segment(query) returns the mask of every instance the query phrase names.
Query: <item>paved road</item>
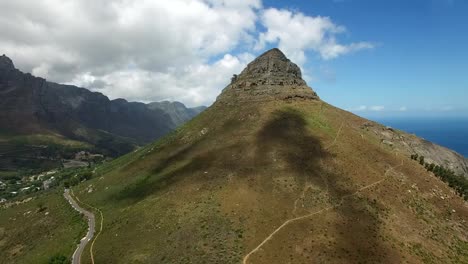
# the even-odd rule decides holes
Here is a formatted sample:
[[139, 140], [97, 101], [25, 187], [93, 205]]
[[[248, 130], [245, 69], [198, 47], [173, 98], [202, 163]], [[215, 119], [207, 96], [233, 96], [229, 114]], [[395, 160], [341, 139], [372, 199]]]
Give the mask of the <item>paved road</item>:
[[84, 215], [88, 220], [88, 231], [85, 237], [82, 238], [77, 248], [73, 254], [72, 259], [72, 264], [80, 264], [82, 252], [83, 252], [87, 244], [93, 238], [95, 231], [95, 217], [93, 213], [84, 209], [78, 205], [76, 201], [71, 197], [69, 189], [65, 189], [64, 193], [64, 197], [66, 198], [73, 208]]

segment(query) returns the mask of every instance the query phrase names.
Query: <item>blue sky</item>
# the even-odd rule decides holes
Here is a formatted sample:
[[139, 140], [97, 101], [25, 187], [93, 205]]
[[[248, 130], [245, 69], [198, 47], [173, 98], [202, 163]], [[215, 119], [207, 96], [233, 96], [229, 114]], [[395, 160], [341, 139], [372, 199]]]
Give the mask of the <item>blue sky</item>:
[[337, 38], [347, 42], [364, 40], [376, 44], [374, 48], [338, 57], [332, 60], [324, 60], [310, 51], [303, 71], [313, 77], [308, 82], [325, 101], [365, 116], [468, 116], [468, 1], [455, 0], [397, 1], [371, 0], [324, 0], [302, 1], [265, 1], [263, 5], [296, 10], [311, 16], [328, 16], [337, 24], [346, 27], [346, 32]]
[[278, 47], [294, 62], [301, 66], [304, 77], [324, 101], [367, 117], [416, 116], [435, 117], [439, 116], [468, 117], [468, 0], [321, 0], [182, 0], [160, 1], [150, 0], [130, 1], [54, 0], [42, 1], [16, 0], [0, 2], [0, 54], [7, 54], [19, 69], [55, 82], [72, 84], [100, 92], [113, 99], [117, 98], [145, 102], [165, 100], [181, 101], [188, 106], [210, 105], [229, 82], [233, 74], [238, 73], [253, 59], [269, 48]]

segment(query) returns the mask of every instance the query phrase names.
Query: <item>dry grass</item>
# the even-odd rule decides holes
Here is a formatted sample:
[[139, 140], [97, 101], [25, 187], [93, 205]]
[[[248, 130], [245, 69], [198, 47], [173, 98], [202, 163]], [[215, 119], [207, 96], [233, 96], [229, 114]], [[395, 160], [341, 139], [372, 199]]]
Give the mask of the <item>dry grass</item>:
[[[75, 193], [80, 199], [101, 209], [105, 217], [103, 232], [93, 247], [96, 263], [241, 263], [245, 255], [249, 253], [286, 221], [320, 211], [312, 216], [293, 221], [282, 228], [248, 258], [248, 263], [312, 263], [310, 261], [332, 263], [462, 263], [467, 261], [467, 231], [468, 207], [448, 187], [409, 159], [409, 154], [382, 145], [376, 136], [359, 128], [366, 120], [319, 101], [295, 101], [288, 103], [274, 101], [270, 102], [230, 106], [215, 104], [196, 118], [170, 135], [157, 142], [116, 160], [97, 171], [101, 176], [76, 188]], [[96, 190], [89, 194], [85, 188], [91, 183]]]
[[[413, 163], [405, 154], [380, 145], [379, 139], [360, 130], [360, 126], [365, 120], [319, 101], [283, 103], [273, 102], [251, 105], [232, 106], [216, 105], [161, 142], [146, 147], [114, 164], [107, 174], [93, 183], [99, 190], [91, 194], [77, 193], [83, 199], [102, 208], [106, 218], [102, 235], [95, 246], [97, 262], [146, 263], [237, 263], [286, 220], [337, 204], [342, 198], [365, 186], [381, 180], [388, 169], [403, 164], [388, 175], [387, 180], [346, 200], [340, 205], [319, 215], [292, 223], [280, 231], [249, 259], [249, 263], [310, 263], [311, 259], [331, 263], [381, 263], [442, 261], [449, 262], [461, 254], [450, 246], [466, 240], [467, 226], [461, 220], [468, 217], [466, 206], [446, 186]], [[433, 194], [434, 187], [451, 198], [443, 200]], [[448, 207], [457, 213], [447, 214]]]

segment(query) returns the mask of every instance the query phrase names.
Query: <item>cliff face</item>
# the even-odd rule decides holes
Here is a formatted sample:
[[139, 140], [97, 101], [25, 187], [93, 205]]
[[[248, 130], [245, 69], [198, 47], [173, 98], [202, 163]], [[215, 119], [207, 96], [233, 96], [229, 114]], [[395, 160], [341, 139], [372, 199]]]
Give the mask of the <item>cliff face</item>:
[[238, 76], [234, 75], [230, 84], [224, 89], [222, 94], [217, 99], [218, 103], [232, 104], [240, 102], [282, 100], [294, 99], [315, 100], [319, 99], [317, 95], [306, 83], [302, 78], [301, 70], [297, 65], [292, 62], [278, 49], [273, 49], [266, 52], [250, 63], [247, 66]]
[[161, 108], [151, 107], [143, 103], [129, 102], [123, 99], [110, 100], [101, 93], [93, 92], [83, 88], [49, 82], [42, 78], [23, 73], [15, 68], [13, 62], [3, 54], [0, 58], [0, 127], [2, 131], [15, 134], [55, 133], [69, 138], [83, 141], [106, 148], [108, 143], [118, 141], [125, 144], [113, 147], [117, 154], [121, 154], [130, 150], [129, 144], [145, 144], [166, 134], [182, 122], [186, 121], [198, 113], [195, 111], [177, 121]]

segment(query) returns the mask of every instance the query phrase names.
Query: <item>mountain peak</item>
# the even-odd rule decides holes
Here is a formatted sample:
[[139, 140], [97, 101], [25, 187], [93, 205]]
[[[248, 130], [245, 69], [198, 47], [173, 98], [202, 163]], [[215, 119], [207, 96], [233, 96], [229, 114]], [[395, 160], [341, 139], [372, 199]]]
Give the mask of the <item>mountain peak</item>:
[[258, 79], [262, 78], [267, 79], [277, 78], [284, 79], [294, 79], [301, 83], [306, 83], [302, 80], [302, 76], [300, 68], [286, 57], [282, 51], [277, 48], [274, 48], [268, 51], [267, 51], [248, 64], [246, 68], [242, 72], [239, 76], [239, 78], [254, 78]]
[[4, 54], [1, 56], [0, 57], [0, 70], [4, 70], [9, 69], [7, 70], [15, 69], [15, 67], [12, 60]]
[[299, 67], [288, 59], [281, 50], [274, 48], [267, 51], [248, 64], [246, 68], [238, 75], [234, 75], [229, 85], [224, 89], [222, 94], [218, 97], [217, 101], [221, 101], [227, 103], [231, 103], [237, 101], [264, 101], [294, 99], [318, 99], [317, 95], [306, 83], [302, 78], [302, 74]]
[[284, 60], [288, 60], [284, 53], [279, 49], [277, 48], [273, 48], [269, 50], [268, 50], [258, 57], [258, 59], [262, 58], [277, 59]]

